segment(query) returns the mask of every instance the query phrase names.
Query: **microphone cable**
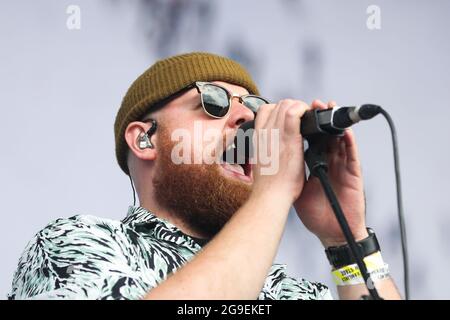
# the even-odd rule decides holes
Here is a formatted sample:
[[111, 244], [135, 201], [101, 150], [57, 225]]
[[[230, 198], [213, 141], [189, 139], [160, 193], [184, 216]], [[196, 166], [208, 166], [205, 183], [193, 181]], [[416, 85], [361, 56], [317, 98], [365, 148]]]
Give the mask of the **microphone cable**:
[[403, 202], [402, 193], [400, 172], [399, 165], [400, 159], [399, 161], [398, 143], [396, 129], [393, 121], [390, 115], [383, 108], [379, 107], [379, 113], [382, 114], [388, 123], [391, 133], [394, 158], [394, 164], [396, 185], [397, 207], [401, 241], [402, 253], [403, 261], [404, 279], [405, 299], [409, 301], [409, 268], [408, 259], [407, 240], [405, 222], [403, 207]]
[[136, 206], [136, 193], [133, 182], [131, 176], [132, 175], [128, 175], [130, 180], [131, 188], [132, 186], [133, 198], [133, 206]]

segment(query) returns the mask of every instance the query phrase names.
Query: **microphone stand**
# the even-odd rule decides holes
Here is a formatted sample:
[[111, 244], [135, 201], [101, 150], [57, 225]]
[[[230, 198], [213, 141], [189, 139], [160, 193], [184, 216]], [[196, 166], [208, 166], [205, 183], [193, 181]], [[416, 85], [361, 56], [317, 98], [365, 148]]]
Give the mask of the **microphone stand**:
[[319, 179], [326, 195], [349, 246], [353, 257], [356, 262], [363, 277], [370, 296], [363, 295], [361, 298], [364, 300], [382, 300], [376, 289], [364, 262], [363, 261], [363, 255], [353, 235], [337, 198], [334, 192], [327, 175], [328, 168], [326, 148], [329, 140], [334, 136], [323, 132], [310, 136], [304, 136], [308, 141], [309, 147], [305, 153], [305, 159], [311, 174]]

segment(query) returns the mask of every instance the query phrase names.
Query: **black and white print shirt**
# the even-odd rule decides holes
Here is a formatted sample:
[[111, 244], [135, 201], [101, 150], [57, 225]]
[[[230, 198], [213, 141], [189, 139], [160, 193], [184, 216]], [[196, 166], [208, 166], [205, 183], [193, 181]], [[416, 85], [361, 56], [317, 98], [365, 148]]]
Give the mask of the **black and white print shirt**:
[[[181, 232], [178, 228], [141, 207], [130, 206], [127, 216], [122, 222], [85, 215], [77, 215], [69, 218], [59, 219], [49, 224], [43, 229], [28, 243], [20, 260], [13, 278], [12, 289], [8, 296], [9, 299], [140, 299], [193, 257], [201, 248], [199, 242]], [[286, 265], [274, 264], [271, 268], [258, 299], [332, 299], [329, 289], [320, 283], [312, 282], [303, 279], [299, 280], [287, 276], [285, 272]]]

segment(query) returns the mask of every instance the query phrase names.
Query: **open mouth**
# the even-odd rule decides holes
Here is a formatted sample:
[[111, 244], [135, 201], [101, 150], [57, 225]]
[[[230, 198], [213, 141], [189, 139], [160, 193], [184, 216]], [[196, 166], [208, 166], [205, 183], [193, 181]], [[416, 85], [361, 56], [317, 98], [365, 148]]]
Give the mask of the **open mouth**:
[[233, 141], [227, 146], [227, 147], [222, 156], [221, 166], [227, 174], [244, 181], [248, 182], [252, 182], [252, 168], [249, 159], [245, 156], [245, 152], [240, 152]]

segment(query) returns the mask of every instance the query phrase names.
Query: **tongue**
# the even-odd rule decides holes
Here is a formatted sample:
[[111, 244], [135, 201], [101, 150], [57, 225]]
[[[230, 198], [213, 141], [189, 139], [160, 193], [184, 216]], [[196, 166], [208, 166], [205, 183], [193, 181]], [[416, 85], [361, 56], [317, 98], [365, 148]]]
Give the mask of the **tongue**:
[[242, 175], [246, 175], [245, 174], [244, 170], [242, 166], [237, 164], [231, 164], [224, 162], [223, 165], [224, 168], [231, 171], [235, 172]]

